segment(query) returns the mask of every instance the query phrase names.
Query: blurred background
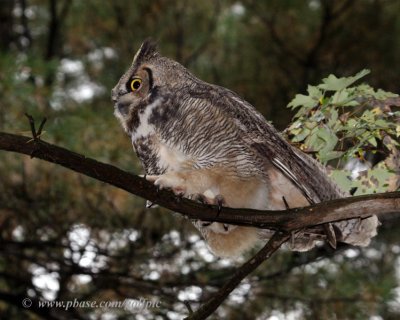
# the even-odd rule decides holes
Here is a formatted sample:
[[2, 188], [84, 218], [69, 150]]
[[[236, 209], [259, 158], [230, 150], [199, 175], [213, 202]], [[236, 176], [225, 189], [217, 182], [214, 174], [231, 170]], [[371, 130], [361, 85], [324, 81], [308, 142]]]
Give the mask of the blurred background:
[[[32, 114], [38, 121], [47, 116], [43, 139], [138, 174], [143, 173], [127, 138], [114, 116], [109, 92], [130, 64], [135, 52], [145, 38], [150, 37], [158, 41], [161, 53], [180, 62], [200, 78], [235, 91], [251, 103], [281, 130], [289, 124], [293, 115], [286, 106], [296, 93], [304, 93], [308, 84], [316, 84], [331, 72], [344, 77], [367, 67], [373, 72], [366, 79], [372, 86], [399, 93], [400, 69], [400, 2], [380, 0], [294, 0], [254, 1], [202, 0], [108, 1], [86, 0], [0, 0], [0, 131], [29, 135], [29, 125], [24, 113]], [[233, 261], [214, 258], [189, 221], [162, 209], [145, 210], [144, 200], [54, 165], [16, 154], [0, 151], [0, 319], [180, 319], [189, 312], [183, 301], [187, 300], [194, 309], [227, 280], [233, 271], [246, 257]], [[282, 250], [240, 285], [212, 318], [241, 319], [397, 319], [400, 315], [400, 253], [398, 223], [384, 225], [370, 247], [364, 249], [344, 247], [335, 252], [324, 246], [303, 254]], [[36, 308], [38, 300], [136, 301], [141, 298], [161, 302], [160, 307], [143, 310], [76, 308]], [[24, 308], [21, 301], [28, 296], [33, 302], [32, 308]]]

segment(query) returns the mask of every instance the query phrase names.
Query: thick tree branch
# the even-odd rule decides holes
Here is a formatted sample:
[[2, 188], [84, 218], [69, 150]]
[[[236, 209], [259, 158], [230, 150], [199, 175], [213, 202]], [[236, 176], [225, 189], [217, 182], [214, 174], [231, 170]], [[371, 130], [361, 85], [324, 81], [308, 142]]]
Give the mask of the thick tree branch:
[[219, 215], [217, 207], [205, 205], [186, 199], [179, 199], [171, 192], [164, 190], [158, 191], [153, 184], [138, 176], [131, 174], [111, 165], [99, 162], [63, 148], [38, 140], [33, 140], [27, 137], [0, 132], [0, 150], [10, 151], [28, 155], [61, 165], [75, 171], [117, 187], [167, 208], [180, 213], [191, 219], [200, 219], [208, 221], [215, 221], [233, 224], [273, 229], [287, 232], [312, 226], [352, 218], [363, 218], [373, 215], [384, 215], [400, 212], [400, 192], [395, 192], [353, 197], [329, 201], [304, 208], [298, 208], [279, 211], [263, 211], [248, 209], [241, 209], [223, 208]]

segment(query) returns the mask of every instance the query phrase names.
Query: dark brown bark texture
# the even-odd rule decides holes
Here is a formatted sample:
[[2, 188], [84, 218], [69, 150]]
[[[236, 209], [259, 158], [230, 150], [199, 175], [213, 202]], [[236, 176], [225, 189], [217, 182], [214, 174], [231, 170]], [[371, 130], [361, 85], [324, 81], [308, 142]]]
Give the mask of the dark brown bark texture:
[[102, 163], [82, 155], [37, 139], [33, 139], [28, 137], [0, 132], [0, 149], [20, 153], [54, 163], [122, 189], [128, 192], [158, 204], [168, 209], [178, 212], [191, 219], [198, 219], [264, 228], [268, 228], [288, 232], [306, 227], [353, 218], [364, 218], [375, 214], [379, 216], [400, 212], [400, 192], [394, 192], [368, 195], [339, 199], [313, 205], [308, 207], [291, 209], [280, 211], [263, 211], [248, 209], [239, 209], [225, 208], [218, 214], [218, 207], [205, 205], [183, 198], [177, 198], [172, 192], [165, 190], [158, 190], [153, 184], [138, 176], [127, 172], [109, 164]]

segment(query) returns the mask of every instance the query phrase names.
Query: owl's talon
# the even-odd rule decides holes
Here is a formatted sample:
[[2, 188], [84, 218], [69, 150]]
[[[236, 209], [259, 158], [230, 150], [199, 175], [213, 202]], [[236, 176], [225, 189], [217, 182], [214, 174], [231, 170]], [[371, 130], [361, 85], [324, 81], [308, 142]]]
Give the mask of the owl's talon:
[[165, 173], [167, 174], [157, 175], [148, 175], [147, 174], [146, 179], [154, 184], [157, 189], [157, 193], [160, 190], [164, 189], [168, 189], [172, 191], [176, 196], [184, 196], [186, 193], [186, 188], [185, 181], [180, 176], [175, 173]]
[[182, 194], [177, 194], [175, 200], [178, 204], [181, 203], [182, 200], [184, 195]]
[[146, 175], [141, 175], [141, 177], [142, 177], [148, 181], [153, 183], [157, 182], [155, 181], [161, 176], [157, 175], [152, 175], [144, 174]]
[[194, 194], [190, 196], [190, 199], [194, 201], [196, 201], [202, 204], [206, 204], [208, 203], [206, 198], [203, 194], [197, 193], [198, 194]]
[[218, 204], [217, 215], [218, 217], [221, 212], [222, 210], [222, 206], [219, 202]]
[[218, 206], [217, 216], [219, 216], [219, 214], [220, 214], [222, 210], [223, 204], [225, 204], [225, 201], [222, 195], [217, 195], [215, 198], [216, 205]]
[[180, 187], [175, 187], [177, 188], [171, 188], [171, 189], [173, 192], [177, 197], [181, 197], [181, 198], [185, 195], [185, 191], [184, 189]]
[[146, 202], [146, 208], [148, 209], [152, 208], [155, 204], [155, 203], [148, 200]]
[[229, 227], [227, 224], [223, 224], [223, 227], [225, 231], [228, 231]]
[[213, 224], [213, 222], [206, 221], [201, 223], [202, 227], [207, 227]]

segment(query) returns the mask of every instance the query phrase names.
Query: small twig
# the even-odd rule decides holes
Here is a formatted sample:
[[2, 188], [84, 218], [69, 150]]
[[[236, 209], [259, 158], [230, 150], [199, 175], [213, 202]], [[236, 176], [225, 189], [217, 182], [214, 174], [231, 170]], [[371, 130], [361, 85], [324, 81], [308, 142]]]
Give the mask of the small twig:
[[189, 301], [188, 300], [184, 300], [183, 302], [186, 307], [187, 307], [189, 314], [190, 315], [192, 315], [194, 313]]
[[30, 115], [27, 113], [25, 113], [25, 116], [28, 118], [30, 125], [32, 136], [34, 141], [40, 140], [40, 137], [42, 133], [43, 128], [47, 120], [47, 119], [48, 118], [44, 117], [40, 124], [38, 131], [36, 131], [34, 118]]
[[289, 205], [285, 197], [283, 196], [282, 195], [282, 199], [284, 203], [286, 210], [290, 209]]
[[37, 143], [40, 139], [41, 134], [45, 123], [46, 123], [47, 118], [46, 117], [41, 121], [38, 132], [36, 131], [34, 118], [30, 115], [27, 113], [25, 113], [25, 115], [28, 119], [30, 124], [31, 131], [33, 139], [28, 140], [27, 143], [34, 141], [34, 148], [30, 154], [30, 157], [33, 158], [37, 155], [37, 153], [39, 150]]
[[40, 138], [42, 131], [43, 128], [45, 123], [46, 123], [47, 119], [48, 118], [44, 117], [41, 122], [41, 123], [37, 132], [37, 137]]
[[37, 135], [35, 127], [35, 123], [33, 117], [27, 113], [25, 113], [25, 115], [28, 119], [30, 124], [31, 131], [33, 139], [35, 140], [37, 139]]
[[275, 232], [274, 234], [264, 247], [254, 256], [239, 268], [231, 279], [223, 285], [221, 289], [209, 300], [204, 304], [195, 312], [187, 317], [186, 320], [201, 320], [205, 319], [213, 313], [239, 284], [244, 278], [252, 272], [264, 261], [270, 258], [275, 251], [285, 242], [288, 240], [290, 234], [286, 233]]

